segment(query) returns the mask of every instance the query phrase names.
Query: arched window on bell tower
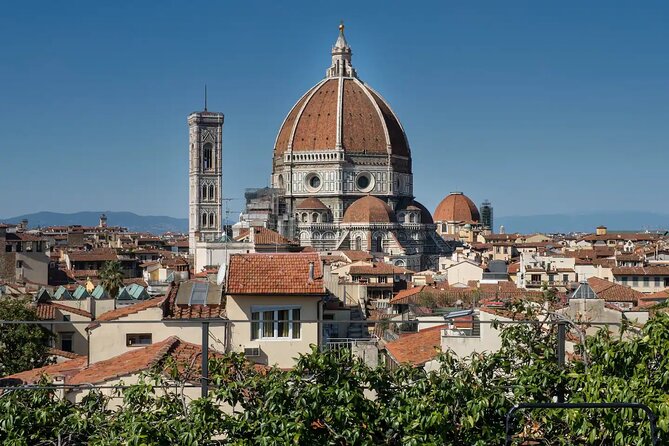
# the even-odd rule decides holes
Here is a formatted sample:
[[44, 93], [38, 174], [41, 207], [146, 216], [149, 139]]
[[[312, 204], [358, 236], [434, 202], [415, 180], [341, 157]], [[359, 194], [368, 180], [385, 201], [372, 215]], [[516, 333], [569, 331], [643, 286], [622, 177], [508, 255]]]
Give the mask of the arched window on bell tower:
[[203, 170], [208, 170], [212, 168], [213, 168], [212, 163], [213, 159], [212, 157], [213, 147], [211, 143], [205, 143], [203, 147], [203, 149], [202, 166]]
[[202, 194], [202, 200], [207, 200], [207, 186], [205, 185], [202, 186], [202, 191], [201, 196]]
[[210, 213], [209, 216], [209, 221], [210, 227], [215, 227], [215, 217], [214, 213]]
[[207, 225], [207, 212], [203, 213], [201, 218], [202, 222], [202, 227], [206, 227]]
[[210, 200], [214, 200], [216, 199], [214, 185], [209, 185], [209, 193], [208, 195]]

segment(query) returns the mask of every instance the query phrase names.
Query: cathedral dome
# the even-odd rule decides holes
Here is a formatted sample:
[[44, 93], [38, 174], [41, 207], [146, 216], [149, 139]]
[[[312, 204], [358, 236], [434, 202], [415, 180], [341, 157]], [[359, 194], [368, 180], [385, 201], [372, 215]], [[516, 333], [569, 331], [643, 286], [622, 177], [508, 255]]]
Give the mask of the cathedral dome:
[[394, 212], [386, 202], [374, 196], [368, 195], [357, 200], [350, 205], [344, 214], [343, 223], [395, 223], [397, 220]]
[[465, 222], [480, 222], [480, 215], [476, 206], [472, 200], [461, 192], [452, 192], [439, 203], [434, 213], [434, 220], [444, 222], [452, 221]]
[[275, 142], [274, 158], [281, 157], [288, 151], [295, 153], [317, 151], [342, 151], [347, 154], [394, 155], [406, 158], [410, 158], [410, 149], [402, 125], [388, 104], [379, 94], [357, 78], [357, 74], [351, 64], [351, 50], [344, 37], [342, 24], [339, 37], [332, 51], [332, 64], [325, 78], [305, 93], [298, 101], [287, 115], [279, 131]]

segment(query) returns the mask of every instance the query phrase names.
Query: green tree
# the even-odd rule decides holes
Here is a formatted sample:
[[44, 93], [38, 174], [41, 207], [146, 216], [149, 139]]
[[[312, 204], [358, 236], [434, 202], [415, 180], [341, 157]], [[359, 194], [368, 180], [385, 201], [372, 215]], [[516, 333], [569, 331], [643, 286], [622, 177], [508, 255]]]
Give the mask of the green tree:
[[[0, 324], [0, 377], [43, 366], [49, 363], [49, 343], [53, 335], [45, 328], [38, 324]], [[6, 298], [0, 298], [0, 321], [39, 321], [36, 311], [30, 304], [29, 298]]]
[[100, 280], [103, 287], [108, 292], [110, 297], [114, 298], [117, 297], [120, 289], [123, 285], [123, 273], [121, 269], [121, 265], [119, 261], [106, 261], [99, 273]]

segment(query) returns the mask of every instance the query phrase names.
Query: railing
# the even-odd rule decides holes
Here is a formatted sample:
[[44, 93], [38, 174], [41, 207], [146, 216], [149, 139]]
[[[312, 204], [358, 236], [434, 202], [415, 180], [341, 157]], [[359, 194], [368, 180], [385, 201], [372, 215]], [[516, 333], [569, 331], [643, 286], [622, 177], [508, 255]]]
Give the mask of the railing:
[[322, 351], [335, 351], [340, 350], [345, 348], [350, 349], [357, 346], [364, 345], [377, 345], [380, 339], [375, 335], [370, 336], [372, 337], [366, 338], [331, 338], [327, 340], [321, 348]]

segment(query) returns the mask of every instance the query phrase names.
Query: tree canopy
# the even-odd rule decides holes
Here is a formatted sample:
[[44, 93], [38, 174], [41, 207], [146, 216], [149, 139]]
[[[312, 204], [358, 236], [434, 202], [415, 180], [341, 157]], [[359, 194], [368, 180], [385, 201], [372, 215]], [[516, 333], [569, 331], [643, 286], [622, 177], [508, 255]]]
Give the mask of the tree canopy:
[[[125, 404], [111, 408], [107, 396], [92, 392], [78, 405], [57, 399], [53, 390], [19, 390], [0, 396], [0, 439], [14, 445], [51, 444], [71, 445], [85, 443], [93, 445], [257, 445], [503, 445], [505, 415], [517, 403], [554, 401], [560, 388], [569, 402], [621, 401], [646, 403], [659, 417], [660, 444], [669, 444], [669, 315], [660, 314], [635, 336], [614, 336], [602, 331], [580, 346], [564, 368], [557, 364], [555, 331], [538, 325], [507, 325], [502, 332], [502, 347], [498, 352], [479, 354], [460, 359], [446, 352], [439, 356], [439, 369], [427, 372], [421, 367], [371, 368], [346, 351], [323, 353], [316, 350], [300, 357], [292, 370], [258, 368], [251, 365], [239, 354], [228, 354], [210, 364], [211, 396], [185, 404], [179, 392], [164, 386], [182, 379], [183, 368], [175, 364], [172, 373], [150, 373], [138, 384], [118, 392]], [[648, 422], [637, 410], [551, 410], [519, 412], [515, 425], [515, 444], [651, 445]]]
[[[49, 342], [53, 336], [50, 332], [38, 324], [0, 324], [0, 377], [49, 364]], [[29, 305], [29, 298], [17, 298], [5, 297], [0, 299], [0, 321], [39, 321], [35, 308]]]

